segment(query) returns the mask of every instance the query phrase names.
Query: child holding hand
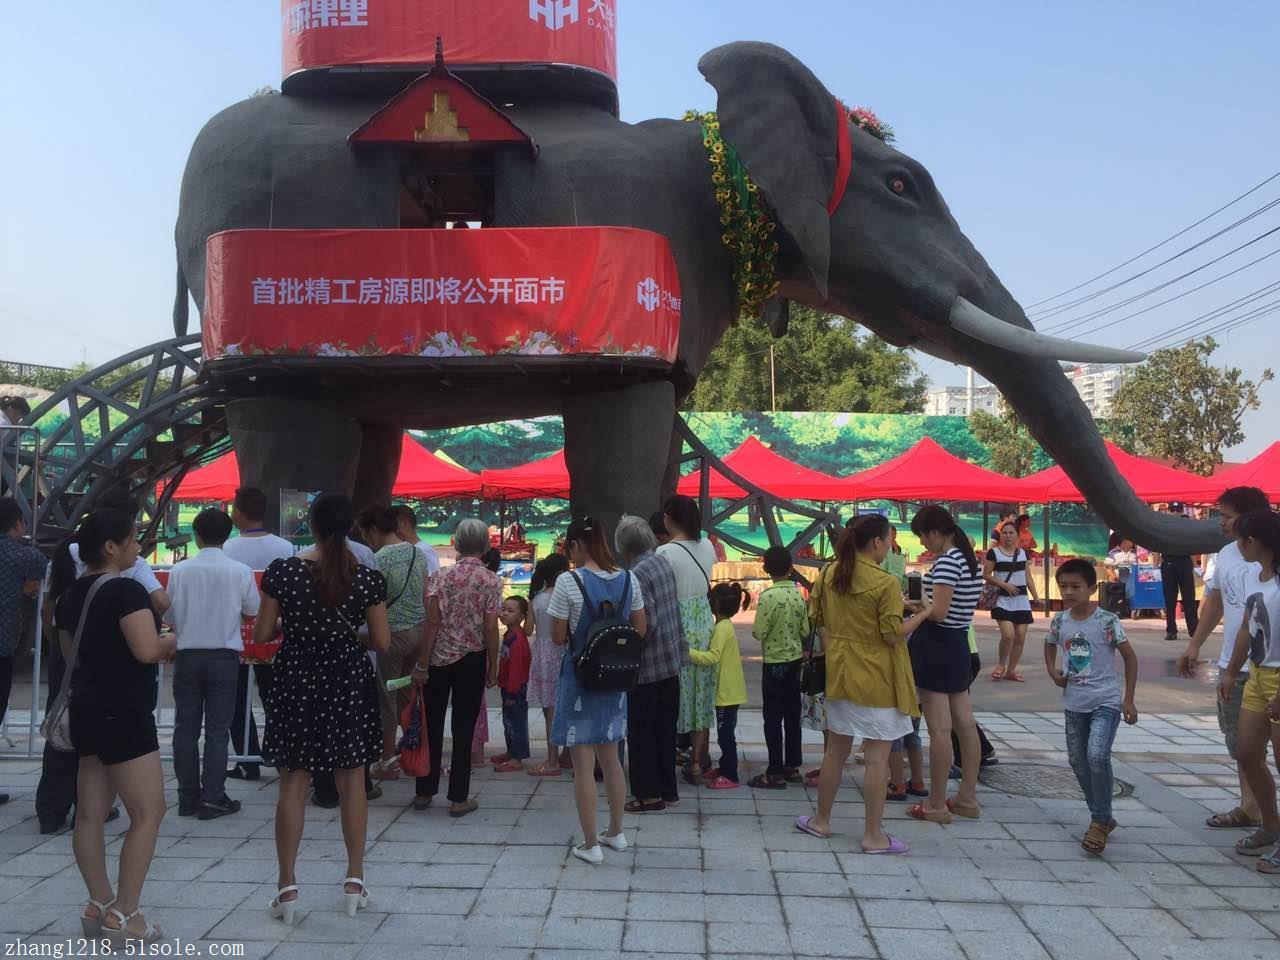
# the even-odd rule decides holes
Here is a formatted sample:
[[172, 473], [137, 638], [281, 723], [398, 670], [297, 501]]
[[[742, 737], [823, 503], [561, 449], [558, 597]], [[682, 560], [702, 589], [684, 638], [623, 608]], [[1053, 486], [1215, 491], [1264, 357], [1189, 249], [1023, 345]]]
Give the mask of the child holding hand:
[[737, 582], [715, 586], [709, 597], [716, 621], [708, 651], [689, 650], [691, 662], [698, 666], [717, 666], [716, 700], [717, 738], [721, 751], [720, 765], [706, 785], [712, 790], [733, 789], [739, 786], [736, 724], [739, 707], [746, 702], [746, 687], [739, 646], [732, 620], [737, 611], [748, 609], [750, 597]]
[[500, 650], [498, 681], [502, 704], [502, 712], [506, 751], [505, 755], [494, 767], [495, 773], [505, 773], [523, 770], [523, 761], [530, 756], [528, 729], [528, 712], [527, 691], [530, 673], [531, 651], [524, 627], [528, 616], [528, 601], [522, 596], [512, 596], [503, 602], [499, 619], [507, 629]]
[[[1112, 818], [1113, 776], [1111, 754], [1120, 719], [1131, 725], [1138, 721], [1134, 700], [1137, 677], [1137, 659], [1130, 646], [1118, 617], [1091, 602], [1098, 581], [1094, 566], [1081, 558], [1064, 561], [1055, 574], [1065, 609], [1053, 618], [1045, 643], [1045, 664], [1051, 678], [1063, 691], [1068, 756], [1090, 811], [1092, 821], [1081, 843], [1088, 853], [1101, 854], [1117, 822]], [[1124, 687], [1122, 691], [1115, 660], [1117, 652], [1124, 666]], [[1056, 661], [1060, 647], [1064, 660], [1061, 669]]]

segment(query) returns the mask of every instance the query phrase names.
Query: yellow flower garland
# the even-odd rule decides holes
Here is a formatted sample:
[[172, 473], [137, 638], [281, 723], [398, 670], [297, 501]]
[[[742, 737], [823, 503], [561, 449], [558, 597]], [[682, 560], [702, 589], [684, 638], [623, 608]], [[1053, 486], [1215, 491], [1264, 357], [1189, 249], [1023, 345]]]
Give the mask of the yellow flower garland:
[[722, 241], [731, 257], [739, 313], [754, 319], [761, 315], [765, 303], [777, 292], [779, 284], [776, 274], [778, 243], [774, 236], [776, 225], [755, 183], [751, 180], [733, 147], [724, 141], [716, 113], [685, 112], [683, 120], [700, 124], [712, 171], [711, 178], [717, 203], [721, 209]]

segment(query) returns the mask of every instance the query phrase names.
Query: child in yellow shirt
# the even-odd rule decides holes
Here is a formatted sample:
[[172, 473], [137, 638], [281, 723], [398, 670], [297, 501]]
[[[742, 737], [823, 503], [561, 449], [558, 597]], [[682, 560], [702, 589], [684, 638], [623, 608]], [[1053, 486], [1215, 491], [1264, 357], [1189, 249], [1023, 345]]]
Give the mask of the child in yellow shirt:
[[739, 647], [732, 620], [736, 612], [749, 608], [750, 598], [738, 582], [714, 586], [710, 599], [716, 622], [708, 651], [690, 650], [690, 661], [699, 666], [718, 665], [716, 692], [717, 737], [721, 752], [719, 768], [710, 780], [703, 778], [708, 789], [731, 789], [739, 787], [736, 724], [739, 707], [746, 702], [746, 688]]

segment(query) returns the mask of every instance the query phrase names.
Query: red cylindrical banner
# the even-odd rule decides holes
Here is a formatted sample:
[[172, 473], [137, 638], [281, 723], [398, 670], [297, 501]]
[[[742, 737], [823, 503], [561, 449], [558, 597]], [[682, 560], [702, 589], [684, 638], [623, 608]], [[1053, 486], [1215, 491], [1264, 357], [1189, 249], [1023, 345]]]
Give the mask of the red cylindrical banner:
[[396, 230], [234, 230], [208, 238], [203, 344], [205, 358], [260, 356], [350, 357], [388, 355], [454, 358], [497, 356], [604, 355], [674, 362], [677, 351], [681, 305], [678, 272], [666, 237], [648, 231], [615, 227], [559, 227], [555, 228]]
[[535, 63], [567, 64], [596, 71], [616, 81], [616, 0], [487, 0], [478, 3], [455, 0], [281, 0], [283, 23], [283, 77], [315, 67], [429, 65], [434, 61], [436, 37], [442, 37], [445, 57], [450, 64], [469, 65]]

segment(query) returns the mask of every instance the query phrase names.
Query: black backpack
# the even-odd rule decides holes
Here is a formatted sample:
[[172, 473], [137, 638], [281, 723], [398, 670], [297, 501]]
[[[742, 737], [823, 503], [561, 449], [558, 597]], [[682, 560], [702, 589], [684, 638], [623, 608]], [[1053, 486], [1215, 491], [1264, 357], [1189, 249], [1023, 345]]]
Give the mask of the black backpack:
[[573, 657], [576, 679], [583, 689], [592, 692], [628, 692], [638, 684], [643, 638], [629, 620], [632, 594], [630, 575], [624, 571], [625, 582], [620, 611], [607, 601], [594, 611], [584, 584], [576, 572], [570, 572], [583, 597], [582, 617], [590, 617], [586, 640], [582, 650]]

